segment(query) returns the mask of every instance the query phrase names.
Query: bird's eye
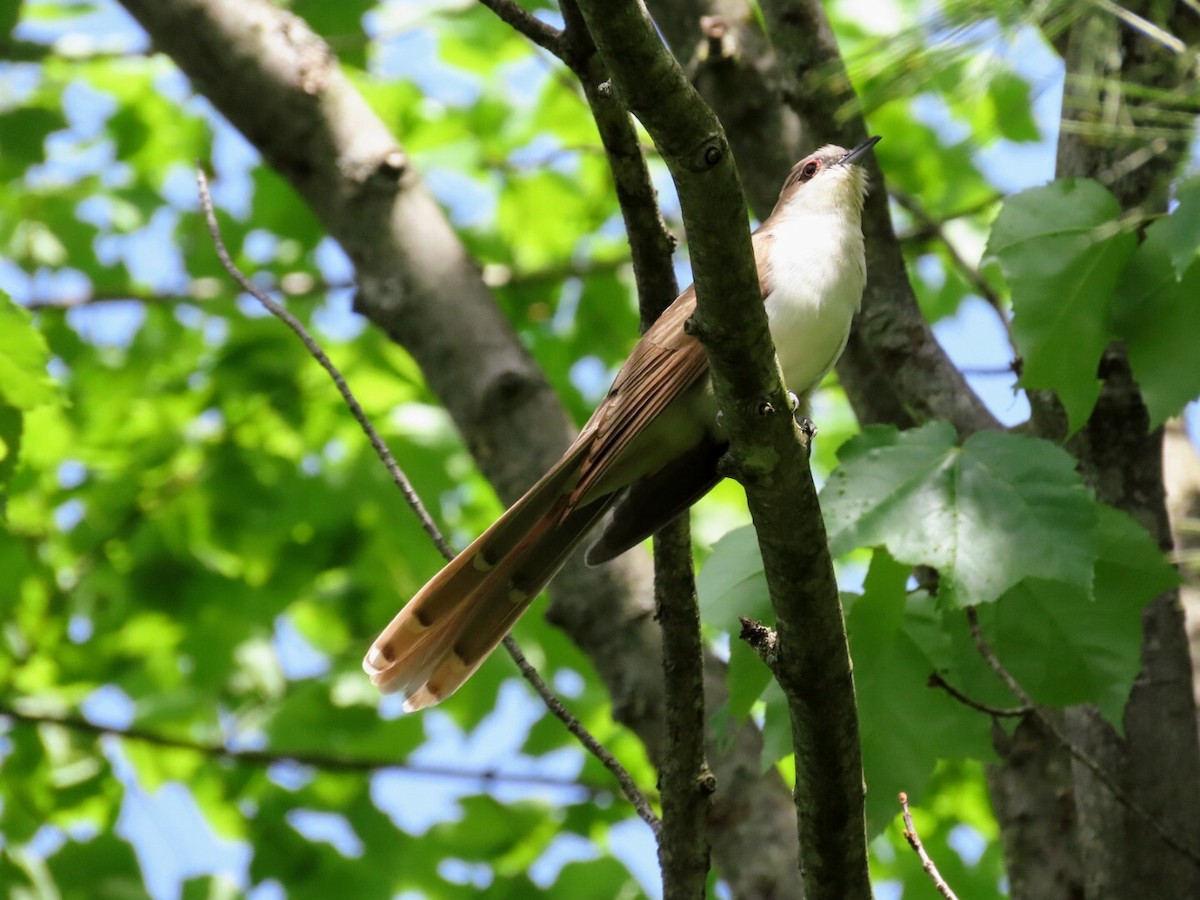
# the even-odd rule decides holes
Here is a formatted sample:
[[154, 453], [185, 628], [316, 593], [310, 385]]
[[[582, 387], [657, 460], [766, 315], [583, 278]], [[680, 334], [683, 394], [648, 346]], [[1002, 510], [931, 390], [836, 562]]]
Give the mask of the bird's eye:
[[813, 177], [820, 167], [818, 161], [811, 161], [805, 165], [802, 170], [802, 177], [807, 180]]

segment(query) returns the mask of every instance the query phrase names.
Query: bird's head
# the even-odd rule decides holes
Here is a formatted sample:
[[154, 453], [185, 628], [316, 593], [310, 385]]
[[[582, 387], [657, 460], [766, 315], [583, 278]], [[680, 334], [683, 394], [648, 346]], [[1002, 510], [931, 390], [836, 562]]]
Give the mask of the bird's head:
[[793, 168], [784, 184], [772, 216], [848, 212], [860, 216], [867, 188], [867, 175], [859, 162], [881, 138], [875, 135], [849, 151], [835, 145], [826, 145], [798, 162]]

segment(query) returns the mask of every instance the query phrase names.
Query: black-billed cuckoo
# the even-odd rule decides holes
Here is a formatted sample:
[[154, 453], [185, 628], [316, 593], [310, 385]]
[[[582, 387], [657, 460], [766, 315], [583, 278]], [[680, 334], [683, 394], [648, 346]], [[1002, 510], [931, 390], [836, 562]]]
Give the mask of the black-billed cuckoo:
[[[435, 704], [455, 691], [485, 660], [590, 529], [612, 507], [614, 516], [585, 556], [589, 565], [606, 562], [638, 543], [708, 492], [720, 479], [716, 465], [725, 448], [703, 347], [684, 327], [695, 308], [694, 286], [686, 289], [639, 340], [608, 393], [566, 453], [534, 486], [415, 595], [376, 640], [364, 659], [364, 669], [383, 692], [403, 692], [406, 712]], [[753, 234], [753, 246], [770, 330], [786, 385], [804, 404], [844, 350], [853, 316], [859, 308], [866, 275], [861, 220], [867, 177], [857, 162], [880, 139], [874, 136], [851, 151], [828, 145], [795, 164], [770, 215]]]

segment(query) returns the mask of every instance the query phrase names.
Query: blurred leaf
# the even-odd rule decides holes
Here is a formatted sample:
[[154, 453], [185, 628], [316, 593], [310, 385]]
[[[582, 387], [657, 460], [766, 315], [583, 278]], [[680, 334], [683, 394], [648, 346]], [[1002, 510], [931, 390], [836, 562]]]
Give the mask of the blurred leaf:
[[366, 67], [366, 48], [368, 44], [363, 28], [363, 16], [377, 4], [372, 0], [350, 0], [350, 2], [328, 3], [321, 0], [293, 0], [290, 4], [292, 11], [301, 17], [314, 31], [330, 42], [342, 64], [362, 68]]
[[600, 859], [591, 861], [567, 863], [552, 886], [559, 896], [571, 898], [594, 898], [602, 900], [624, 896], [636, 896], [640, 891], [629, 872], [619, 863], [611, 859]]
[[1028, 142], [1037, 141], [1040, 135], [1032, 114], [1031, 85], [1024, 79], [1012, 72], [1005, 71], [993, 74], [987, 81], [987, 95], [989, 102], [989, 120], [984, 127], [987, 131], [994, 129], [1005, 139], [1017, 142]]
[[66, 127], [66, 119], [60, 111], [36, 106], [26, 106], [0, 113], [0, 133], [3, 137], [0, 143], [0, 178], [7, 180], [19, 177], [28, 166], [44, 162], [46, 137]]
[[0, 405], [0, 520], [4, 517], [6, 487], [16, 468], [20, 452], [23, 424], [21, 411], [5, 405]]
[[0, 398], [10, 406], [25, 410], [55, 401], [57, 394], [55, 385], [46, 373], [49, 352], [44, 338], [32, 325], [29, 313], [15, 304], [7, 295], [0, 292]]

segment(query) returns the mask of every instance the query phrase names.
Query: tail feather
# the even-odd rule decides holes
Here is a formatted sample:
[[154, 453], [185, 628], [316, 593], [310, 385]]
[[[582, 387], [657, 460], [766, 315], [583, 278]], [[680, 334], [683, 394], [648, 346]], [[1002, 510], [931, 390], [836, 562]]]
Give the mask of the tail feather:
[[428, 582], [397, 615], [371, 646], [362, 665], [373, 681], [384, 692], [403, 692], [407, 711], [435, 703], [452, 693], [472, 674], [496, 646], [608, 505], [603, 500], [578, 511], [570, 506], [569, 496], [586, 453], [586, 444], [581, 440], [532, 488], [494, 524]]
[[471, 615], [447, 630], [450, 639], [427, 674], [422, 671], [423, 681], [417, 688], [406, 690], [405, 711], [412, 712], [440, 702], [460, 687], [482, 664], [503, 639], [540, 591], [559, 569], [574, 548], [609, 507], [609, 502], [599, 501], [583, 509], [571, 510], [563, 520], [548, 515], [539, 525], [527, 546], [521, 547], [504, 583], [493, 583], [490, 590], [479, 592], [468, 601], [472, 609]]

